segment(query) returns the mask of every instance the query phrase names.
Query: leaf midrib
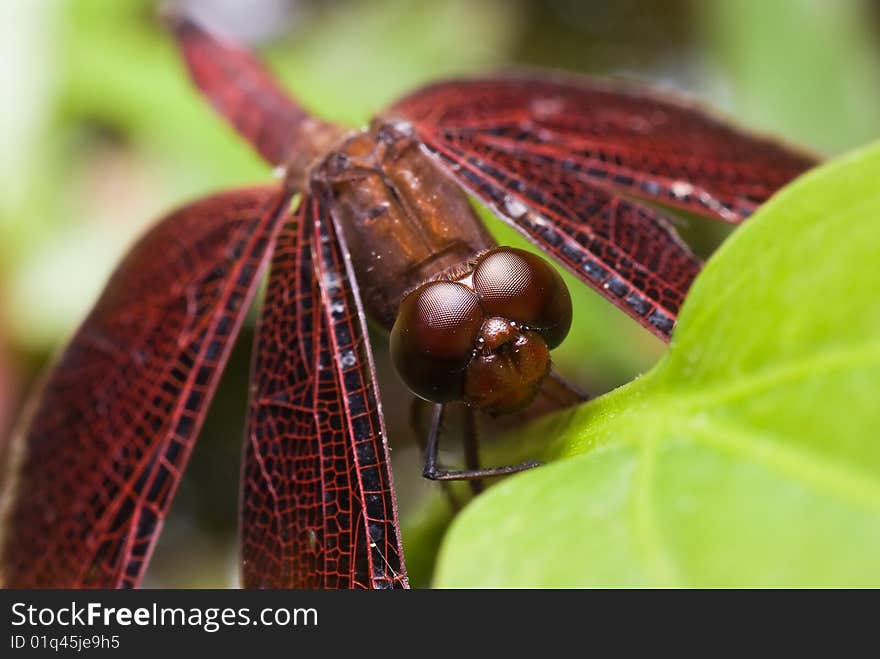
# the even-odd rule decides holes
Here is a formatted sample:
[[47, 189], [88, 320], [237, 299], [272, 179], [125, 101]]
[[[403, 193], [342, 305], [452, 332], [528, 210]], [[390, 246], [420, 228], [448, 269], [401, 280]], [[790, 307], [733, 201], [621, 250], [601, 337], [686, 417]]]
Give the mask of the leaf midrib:
[[639, 454], [639, 461], [635, 474], [631, 513], [631, 521], [640, 559], [654, 586], [669, 587], [678, 585], [681, 581], [678, 571], [669, 553], [657, 523], [653, 502], [654, 466], [656, 462], [657, 438], [651, 438], [641, 443]]
[[624, 445], [642, 446], [652, 444], [654, 452], [664, 441], [672, 441], [669, 434], [673, 429], [678, 442], [690, 442], [745, 459], [807, 486], [818, 492], [834, 496], [853, 504], [880, 512], [880, 479], [839, 461], [798, 448], [797, 442], [770, 432], [759, 433], [753, 428], [743, 429], [704, 413], [686, 409], [671, 411], [669, 401], [642, 408], [638, 423], [654, 430], [635, 438], [622, 437], [617, 441]]
[[[700, 408], [732, 402], [775, 386], [792, 383], [799, 380], [826, 374], [847, 367], [863, 367], [875, 363], [880, 365], [880, 340], [852, 347], [834, 348], [808, 356], [802, 356], [783, 362], [777, 362], [773, 367], [755, 371], [743, 377], [739, 376], [733, 384], [725, 383], [707, 386], [703, 383], [699, 383], [699, 390], [689, 393], [672, 388], [660, 395], [674, 400], [678, 404]], [[693, 383], [687, 383], [688, 387], [693, 387]]]

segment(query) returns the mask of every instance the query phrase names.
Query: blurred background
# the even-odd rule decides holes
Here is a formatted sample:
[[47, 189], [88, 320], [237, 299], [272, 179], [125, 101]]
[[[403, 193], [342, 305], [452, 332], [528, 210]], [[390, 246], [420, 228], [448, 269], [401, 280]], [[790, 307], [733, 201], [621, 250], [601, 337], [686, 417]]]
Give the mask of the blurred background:
[[[540, 66], [644, 80], [697, 95], [746, 126], [774, 134], [830, 156], [880, 137], [880, 2], [871, 0], [616, 0], [238, 0], [184, 0], [177, 3], [210, 24], [258, 49], [303, 104], [325, 117], [357, 127], [400, 94], [439, 76], [513, 66]], [[83, 317], [126, 248], [154, 219], [178, 204], [218, 188], [268, 180], [271, 172], [192, 90], [150, 0], [6, 0], [0, 4], [0, 78], [4, 95], [0, 114], [0, 455], [25, 396], [48, 360]], [[237, 583], [235, 535], [238, 470], [253, 327], [253, 312], [215, 401], [147, 576], [147, 586], [225, 586]], [[662, 344], [582, 286], [573, 284], [576, 313], [574, 333], [554, 357], [558, 368], [592, 394], [605, 392], [651, 367], [662, 352]], [[408, 405], [386, 405], [403, 516], [418, 519], [431, 486], [419, 480], [418, 455], [409, 432]], [[705, 254], [723, 235], [721, 228], [699, 220], [681, 217], [680, 230]], [[377, 338], [380, 384], [386, 402], [407, 399], [384, 361], [384, 340]], [[426, 574], [433, 542], [422, 535], [410, 568]], [[503, 242], [523, 244], [489, 217], [488, 221]]]

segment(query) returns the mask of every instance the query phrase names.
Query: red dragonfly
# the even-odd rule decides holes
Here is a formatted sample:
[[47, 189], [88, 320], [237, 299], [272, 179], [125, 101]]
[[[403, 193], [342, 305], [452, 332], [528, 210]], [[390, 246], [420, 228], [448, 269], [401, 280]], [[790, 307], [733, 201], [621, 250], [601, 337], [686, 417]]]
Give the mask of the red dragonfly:
[[640, 88], [561, 74], [516, 74], [439, 82], [400, 99], [362, 130], [349, 130], [312, 116], [282, 90], [251, 54], [179, 15], [170, 21], [195, 85], [279, 173], [280, 184], [221, 192], [172, 212], [142, 238], [120, 264], [99, 300], [54, 365], [30, 405], [4, 476], [1, 576], [12, 587], [133, 587], [139, 584], [229, 353], [266, 266], [270, 267], [254, 355], [242, 477], [240, 544], [243, 585], [250, 587], [407, 587], [387, 443], [365, 317], [391, 332], [392, 357], [400, 375], [416, 394], [435, 403], [425, 475], [434, 478], [480, 477], [533, 466], [445, 471], [436, 464], [436, 445], [444, 402], [463, 399], [469, 408], [495, 414], [524, 409], [537, 397], [565, 399], [565, 385], [549, 377], [549, 351], [563, 339], [571, 321], [571, 301], [558, 273], [537, 255], [496, 246], [467, 200], [469, 191], [563, 266], [654, 334], [668, 341], [681, 304], [701, 265], [661, 212], [638, 198], [728, 222], [739, 223], [781, 186], [816, 163], [811, 157], [739, 130], [691, 105]]

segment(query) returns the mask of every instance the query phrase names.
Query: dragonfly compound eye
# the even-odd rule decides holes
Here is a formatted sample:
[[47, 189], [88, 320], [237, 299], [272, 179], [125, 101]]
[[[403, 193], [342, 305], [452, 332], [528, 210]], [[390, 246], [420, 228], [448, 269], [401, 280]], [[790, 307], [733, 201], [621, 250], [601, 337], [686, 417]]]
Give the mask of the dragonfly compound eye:
[[472, 358], [475, 345], [483, 323], [484, 315], [477, 296], [471, 289], [457, 282], [435, 281], [424, 284], [405, 297], [400, 306], [397, 318], [392, 329], [390, 346], [392, 361], [400, 377], [417, 396], [436, 402], [445, 402], [462, 397], [466, 367]]
[[559, 345], [568, 333], [572, 318], [572, 305], [570, 296], [566, 285], [556, 270], [543, 259], [529, 252], [515, 248], [501, 247], [489, 251], [478, 260], [473, 272], [473, 287], [487, 316], [499, 316], [519, 323], [540, 333], [551, 350]]

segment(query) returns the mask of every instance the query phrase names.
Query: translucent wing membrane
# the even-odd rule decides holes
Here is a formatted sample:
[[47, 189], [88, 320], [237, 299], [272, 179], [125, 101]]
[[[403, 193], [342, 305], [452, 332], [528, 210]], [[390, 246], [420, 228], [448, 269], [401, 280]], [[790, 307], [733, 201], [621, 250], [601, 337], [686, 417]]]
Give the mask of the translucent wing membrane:
[[222, 193], [189, 205], [165, 218], [136, 245], [117, 269], [98, 302], [53, 367], [34, 406], [32, 419], [15, 441], [19, 442], [7, 478], [1, 566], [6, 587], [129, 587], [138, 585], [219, 377], [253, 295], [275, 233], [288, 208], [289, 194], [266, 187]]
[[654, 210], [616, 196], [605, 189], [580, 182], [565, 170], [542, 166], [525, 156], [516, 161], [518, 177], [508, 175], [502, 165], [425, 138], [423, 144], [455, 178], [559, 262], [655, 334], [667, 340], [688, 288], [700, 269], [700, 262], [677, 236], [662, 215]]
[[217, 111], [230, 122], [241, 135], [246, 138], [267, 161], [276, 165], [286, 164], [291, 156], [310, 159], [315, 155], [316, 139], [329, 128], [327, 124], [312, 117], [283, 91], [258, 60], [247, 51], [232, 43], [223, 41], [183, 15], [173, 15], [169, 19], [194, 83], [211, 102]]
[[393, 112], [407, 116], [421, 131], [466, 151], [471, 147], [495, 154], [512, 168], [520, 154], [526, 153], [537, 162], [566, 169], [580, 180], [731, 222], [741, 221], [783, 185], [816, 164], [815, 158], [738, 129], [711, 114], [706, 109], [629, 84], [600, 82], [578, 76], [545, 74], [538, 78], [524, 75], [439, 83], [412, 93], [394, 106]]
[[378, 400], [366, 330], [348, 257], [328, 210], [317, 195], [302, 202], [297, 221], [284, 227], [274, 256], [256, 347], [243, 480], [242, 523], [243, 581], [248, 587], [375, 588], [406, 586], [383, 420]]
[[407, 96], [392, 108], [389, 116], [409, 121], [429, 152], [455, 178], [566, 267], [662, 339], [669, 336], [682, 301], [701, 265], [661, 213], [616, 194], [623, 192], [672, 204], [701, 214], [734, 222], [742, 220], [777, 188], [814, 163], [810, 159], [738, 131], [697, 110], [626, 88], [606, 87], [579, 78], [535, 79], [515, 77], [441, 83]]

